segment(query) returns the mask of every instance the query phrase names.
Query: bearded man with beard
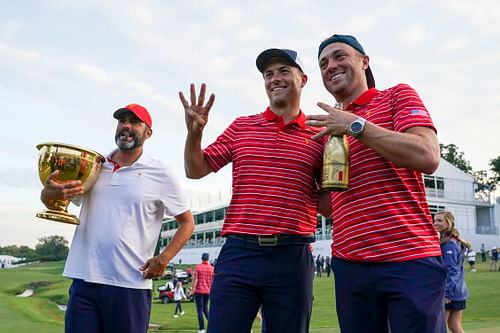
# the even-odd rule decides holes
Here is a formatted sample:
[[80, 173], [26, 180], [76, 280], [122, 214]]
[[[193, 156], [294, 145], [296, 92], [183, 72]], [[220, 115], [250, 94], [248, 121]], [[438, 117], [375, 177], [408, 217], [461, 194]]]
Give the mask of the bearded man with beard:
[[[152, 288], [152, 278], [162, 275], [166, 266], [185, 244], [190, 237], [194, 228], [194, 221], [177, 179], [170, 169], [161, 162], [143, 153], [143, 143], [152, 136], [152, 118], [145, 108], [135, 103], [115, 111], [113, 115], [118, 121], [115, 138], [118, 148], [108, 154], [102, 166], [99, 177], [91, 191], [84, 194], [81, 181], [57, 181], [58, 170], [49, 176], [40, 197], [47, 207], [52, 208], [55, 200], [70, 200], [81, 205], [80, 218], [81, 224], [76, 228], [63, 275], [74, 280], [69, 291], [69, 300], [65, 317], [65, 332], [147, 332], [151, 308]], [[156, 246], [164, 214], [176, 217], [179, 227], [171, 242], [159, 255], [152, 257]]]

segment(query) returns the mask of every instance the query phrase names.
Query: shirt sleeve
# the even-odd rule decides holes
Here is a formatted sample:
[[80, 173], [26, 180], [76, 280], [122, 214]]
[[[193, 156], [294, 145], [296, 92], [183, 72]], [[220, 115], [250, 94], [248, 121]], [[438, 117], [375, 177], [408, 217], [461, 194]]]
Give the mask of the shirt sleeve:
[[179, 181], [175, 174], [168, 168], [166, 171], [166, 179], [165, 183], [163, 205], [164, 203], [166, 214], [170, 216], [176, 216], [189, 210], [189, 206], [186, 198], [183, 192]]
[[460, 276], [460, 268], [462, 264], [461, 260], [460, 251], [461, 251], [460, 246], [450, 239], [449, 241], [442, 245], [443, 260], [448, 272], [445, 293], [445, 297], [449, 299], [453, 299], [456, 287], [459, 282]]
[[233, 143], [237, 133], [237, 120], [235, 120], [214, 142], [204, 149], [204, 156], [210, 166], [214, 172], [216, 172], [229, 163], [232, 162], [233, 154]]
[[392, 94], [393, 112], [394, 130], [402, 132], [412, 127], [419, 126], [431, 127], [435, 132], [437, 132], [429, 113], [416, 91], [408, 85], [404, 84], [398, 84], [394, 89]]

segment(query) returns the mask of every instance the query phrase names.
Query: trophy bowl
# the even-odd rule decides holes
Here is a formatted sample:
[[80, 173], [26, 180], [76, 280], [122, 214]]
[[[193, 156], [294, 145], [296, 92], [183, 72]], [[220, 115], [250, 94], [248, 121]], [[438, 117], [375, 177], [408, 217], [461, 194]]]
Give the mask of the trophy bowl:
[[[73, 145], [58, 143], [43, 143], [36, 146], [39, 150], [38, 173], [41, 181], [44, 186], [48, 176], [54, 171], [59, 170], [60, 172], [56, 179], [60, 181], [81, 180], [84, 192], [86, 192], [91, 189], [98, 177], [100, 171], [101, 165], [104, 161], [104, 157], [97, 152]], [[55, 200], [52, 208], [36, 214], [37, 217], [53, 221], [78, 225], [81, 223], [76, 215], [68, 213], [67, 208], [69, 204], [69, 200]]]

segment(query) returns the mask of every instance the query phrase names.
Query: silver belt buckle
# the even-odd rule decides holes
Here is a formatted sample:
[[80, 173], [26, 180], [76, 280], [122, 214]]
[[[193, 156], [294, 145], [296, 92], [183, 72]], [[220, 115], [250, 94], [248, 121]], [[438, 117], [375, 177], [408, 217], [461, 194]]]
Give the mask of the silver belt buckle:
[[259, 246], [269, 246], [267, 247], [276, 246], [277, 244], [277, 237], [278, 236], [274, 235], [270, 237], [268, 236], [259, 236], [258, 238], [258, 242]]

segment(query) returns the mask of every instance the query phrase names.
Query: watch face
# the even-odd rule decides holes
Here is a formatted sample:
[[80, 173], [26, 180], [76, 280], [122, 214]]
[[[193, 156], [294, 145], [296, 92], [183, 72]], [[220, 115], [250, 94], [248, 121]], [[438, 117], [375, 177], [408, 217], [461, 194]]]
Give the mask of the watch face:
[[351, 131], [354, 133], [359, 133], [362, 129], [362, 124], [358, 122], [355, 122], [351, 124]]

